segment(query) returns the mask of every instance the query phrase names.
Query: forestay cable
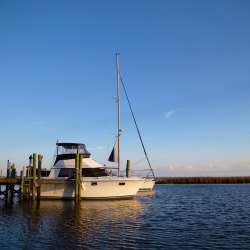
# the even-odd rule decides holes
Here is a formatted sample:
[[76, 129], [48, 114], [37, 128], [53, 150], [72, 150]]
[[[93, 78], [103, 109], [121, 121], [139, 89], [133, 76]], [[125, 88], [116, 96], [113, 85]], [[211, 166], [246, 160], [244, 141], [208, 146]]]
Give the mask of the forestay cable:
[[120, 82], [121, 80], [122, 85], [126, 98], [126, 99], [128, 103], [131, 114], [133, 118], [134, 123], [139, 137], [143, 150], [147, 161], [151, 171], [154, 178], [155, 180], [155, 175], [152, 167], [150, 162], [144, 145], [139, 128], [135, 117], [134, 112], [133, 112], [131, 103], [126, 90], [125, 84], [121, 75], [119, 71], [120, 78]]

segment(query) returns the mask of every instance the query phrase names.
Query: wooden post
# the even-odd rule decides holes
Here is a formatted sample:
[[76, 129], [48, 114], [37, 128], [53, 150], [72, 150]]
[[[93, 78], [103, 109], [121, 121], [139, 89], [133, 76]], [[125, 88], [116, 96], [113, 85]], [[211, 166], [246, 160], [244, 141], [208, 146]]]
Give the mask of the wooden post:
[[7, 164], [7, 177], [10, 177], [11, 173], [9, 172], [11, 171], [10, 168], [10, 161], [8, 159]]
[[43, 156], [39, 154], [38, 157], [38, 174], [39, 186], [37, 188], [37, 199], [41, 200], [40, 199], [41, 189], [40, 179], [41, 179], [42, 163]]
[[[0, 171], [0, 176], [2, 176], [2, 168]], [[1, 188], [1, 184], [0, 187], [0, 194], [2, 194]]]
[[43, 156], [39, 154], [38, 157], [38, 177], [40, 180], [41, 177], [42, 163]]
[[27, 197], [30, 198], [30, 191], [31, 193], [30, 189], [31, 191], [30, 182], [30, 166], [26, 166], [26, 177], [28, 185], [27, 193]]
[[23, 199], [24, 187], [24, 167], [22, 171], [21, 169], [20, 175], [21, 179], [20, 187], [20, 191], [21, 199]]
[[82, 163], [83, 155], [80, 154], [79, 157], [79, 176], [78, 174], [79, 178], [78, 186], [79, 184], [78, 188], [79, 202], [81, 199], [81, 189], [82, 191], [81, 184], [82, 170]]
[[35, 198], [36, 194], [36, 163], [37, 157], [36, 153], [33, 153], [33, 172], [32, 185], [33, 183], [32, 188], [32, 197], [33, 201], [34, 201], [36, 197]]
[[131, 164], [130, 160], [127, 160], [126, 169], [126, 177], [130, 177], [131, 175], [131, 166], [130, 168]]
[[31, 154], [29, 157], [29, 162], [28, 175], [29, 177], [33, 177], [31, 176], [32, 164], [33, 164], [32, 159], [33, 161], [33, 157]]
[[29, 199], [32, 194], [32, 187], [33, 183], [31, 183], [31, 174], [32, 164], [32, 160], [33, 158], [31, 154], [29, 157], [28, 175], [28, 193]]
[[[11, 178], [15, 178], [16, 176], [16, 171], [15, 164], [12, 164], [11, 167], [10, 172], [10, 176]], [[13, 200], [14, 192], [14, 190], [15, 184], [10, 184], [10, 196], [11, 194], [10, 198], [11, 196], [11, 202]]]
[[29, 166], [33, 165], [32, 164], [32, 155], [30, 155], [29, 158]]
[[79, 153], [77, 152], [75, 159], [75, 202], [78, 202], [79, 195], [77, 194], [79, 194], [78, 190], [79, 192]]
[[[7, 178], [9, 178], [11, 173], [10, 172], [10, 162], [8, 159], [7, 164]], [[6, 201], [8, 201], [9, 190], [9, 186], [7, 183], [5, 193], [6, 194], [5, 197]]]

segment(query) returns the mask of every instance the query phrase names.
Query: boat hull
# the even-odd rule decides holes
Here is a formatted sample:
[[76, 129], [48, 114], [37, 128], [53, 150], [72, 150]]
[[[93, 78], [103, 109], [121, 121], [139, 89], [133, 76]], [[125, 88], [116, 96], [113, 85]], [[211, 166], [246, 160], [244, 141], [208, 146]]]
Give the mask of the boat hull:
[[139, 188], [139, 192], [143, 192], [152, 191], [154, 187], [155, 183], [155, 180], [153, 179], [145, 179], [143, 185]]
[[[107, 178], [85, 177], [87, 178], [82, 178], [81, 183], [81, 199], [116, 199], [129, 198], [134, 197], [140, 188], [144, 183], [144, 179], [140, 178], [125, 178], [121, 177], [117, 178], [109, 177], [111, 178]], [[41, 193], [40, 198], [45, 199], [73, 199], [75, 196], [75, 186], [74, 181], [71, 181], [54, 183], [52, 181], [41, 185]]]

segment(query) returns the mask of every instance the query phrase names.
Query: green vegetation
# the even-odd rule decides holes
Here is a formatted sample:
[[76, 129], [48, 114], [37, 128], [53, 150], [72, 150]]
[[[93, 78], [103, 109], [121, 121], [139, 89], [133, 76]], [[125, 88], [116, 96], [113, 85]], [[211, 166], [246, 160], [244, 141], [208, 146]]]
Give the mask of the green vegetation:
[[156, 178], [156, 183], [159, 184], [235, 184], [250, 183], [250, 176], [240, 176], [236, 177], [160, 177]]

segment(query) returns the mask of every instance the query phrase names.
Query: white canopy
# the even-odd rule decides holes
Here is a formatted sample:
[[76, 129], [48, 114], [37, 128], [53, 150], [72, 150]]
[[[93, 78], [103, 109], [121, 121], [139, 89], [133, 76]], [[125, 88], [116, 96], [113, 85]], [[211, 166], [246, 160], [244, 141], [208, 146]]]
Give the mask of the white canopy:
[[[83, 158], [82, 161], [82, 168], [101, 168], [104, 166], [90, 158]], [[75, 168], [75, 159], [69, 159], [65, 160], [59, 160], [55, 165], [56, 168]]]

